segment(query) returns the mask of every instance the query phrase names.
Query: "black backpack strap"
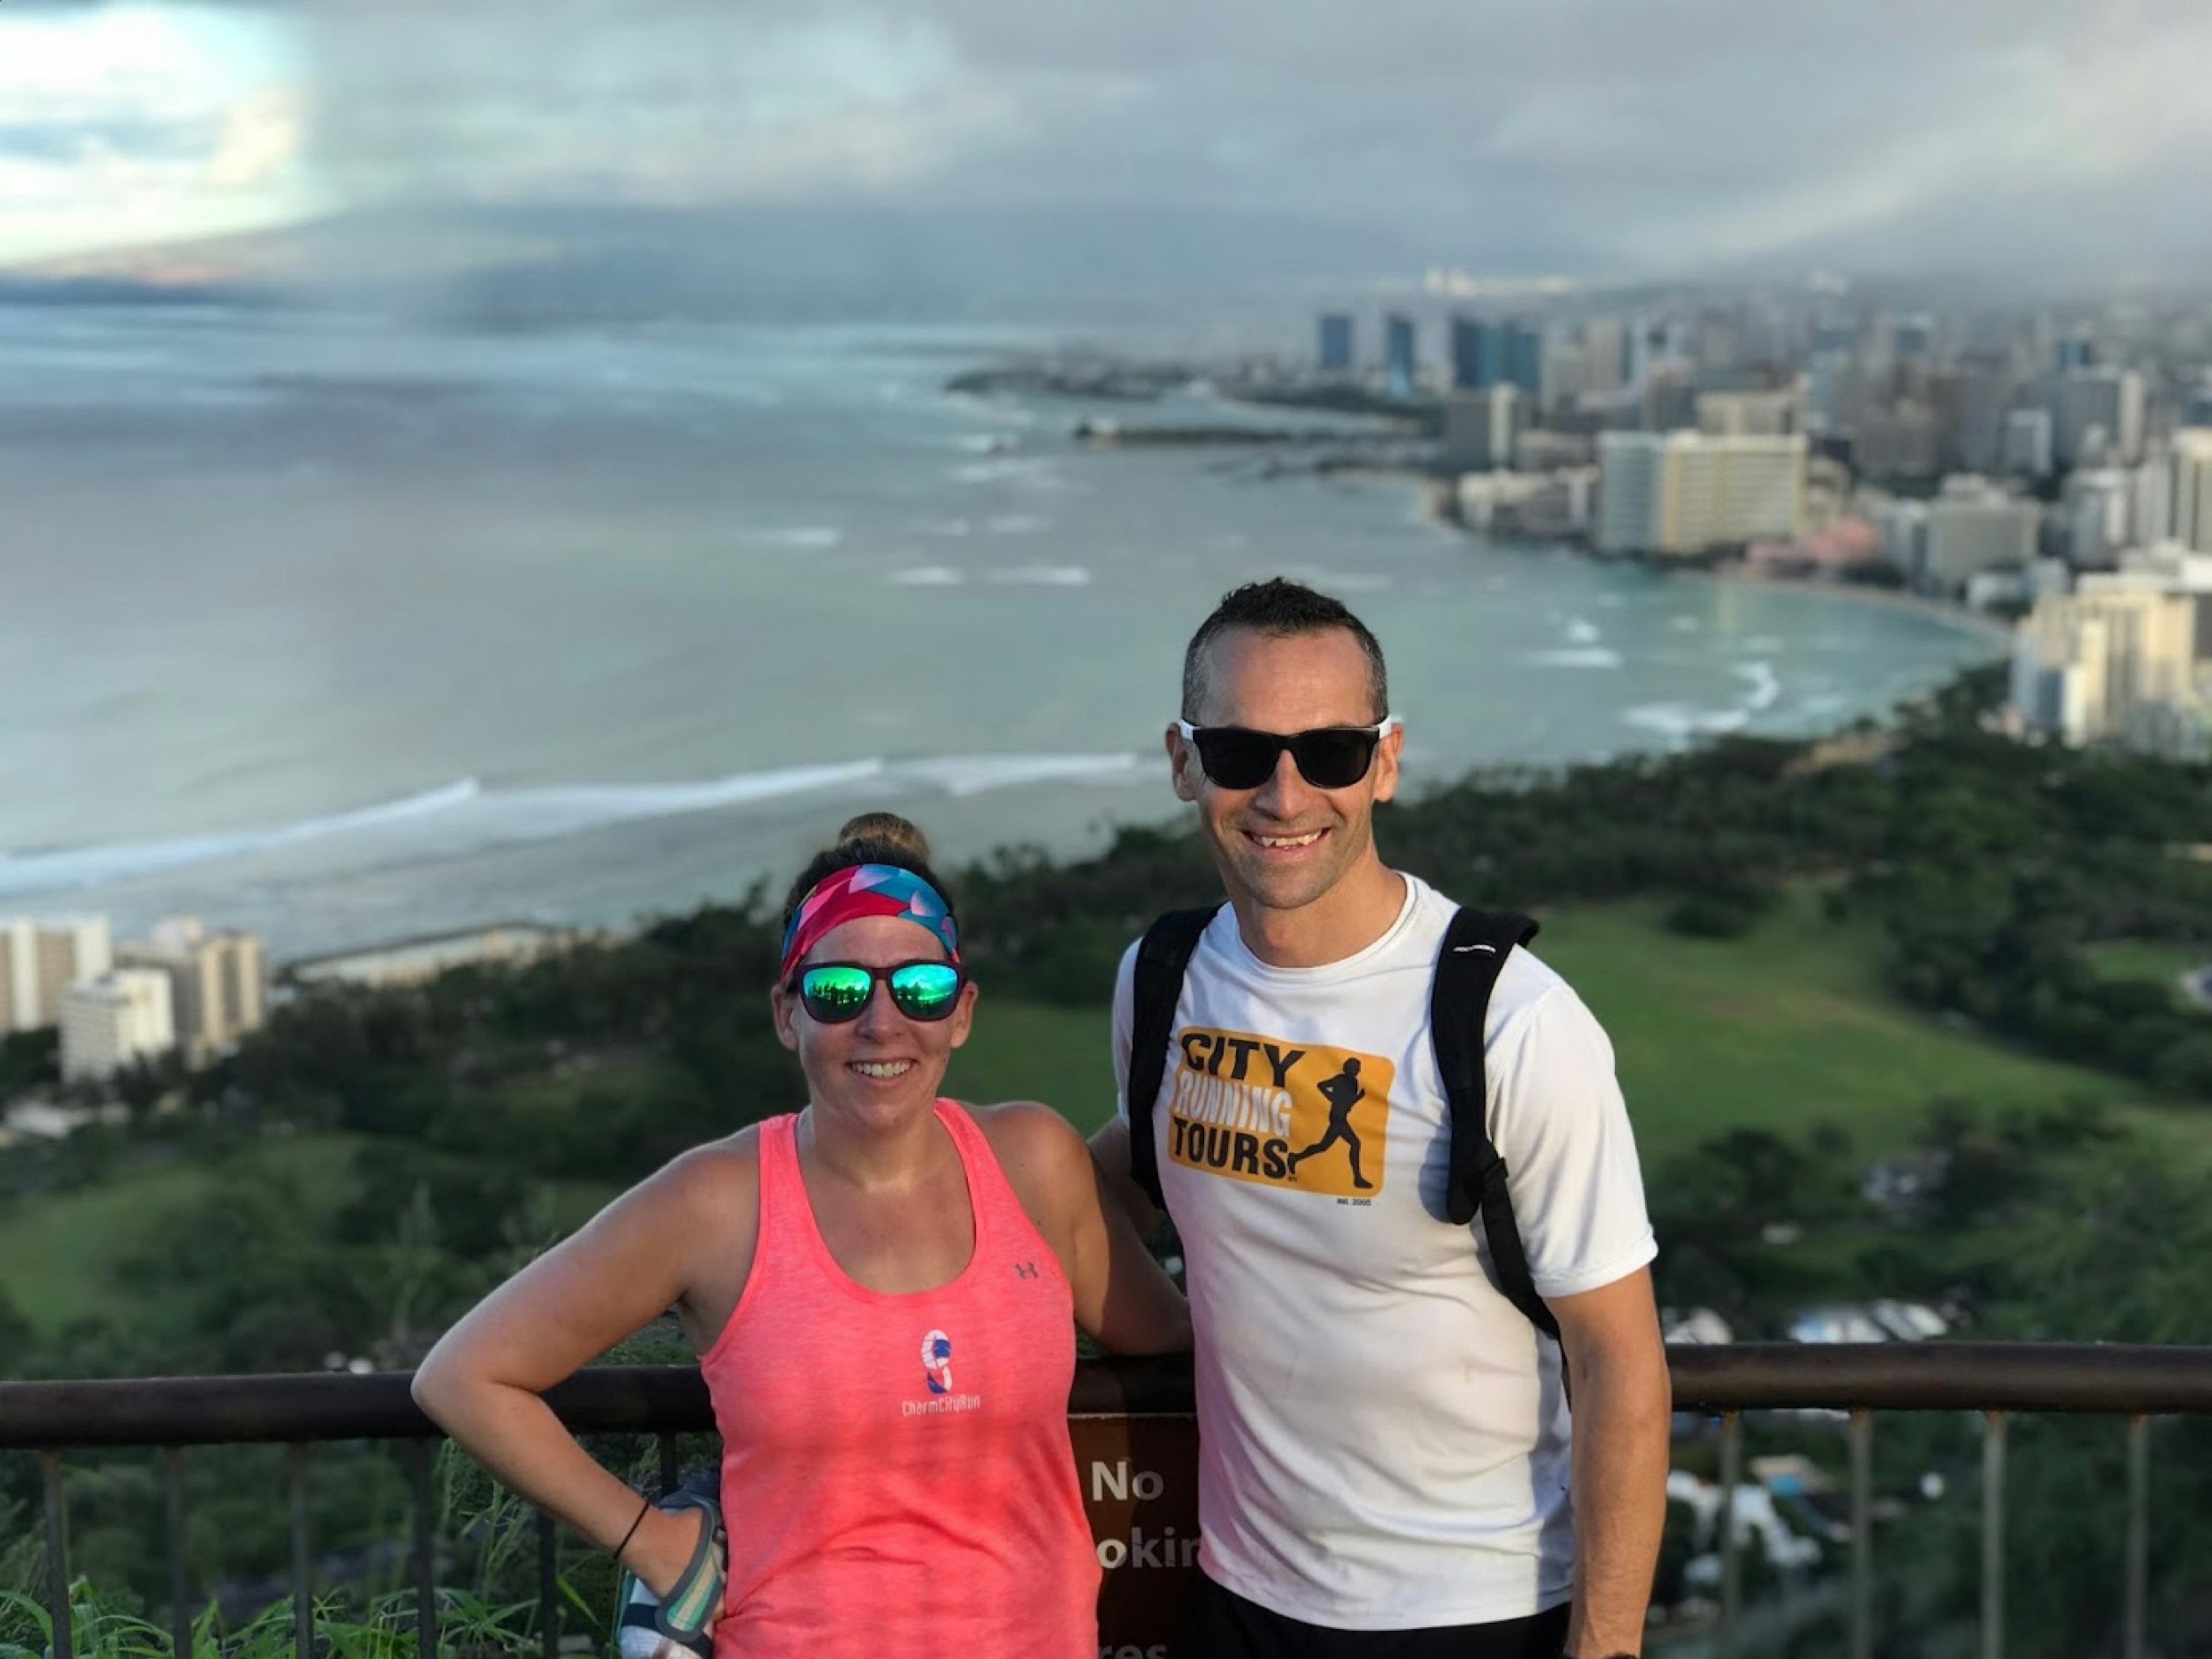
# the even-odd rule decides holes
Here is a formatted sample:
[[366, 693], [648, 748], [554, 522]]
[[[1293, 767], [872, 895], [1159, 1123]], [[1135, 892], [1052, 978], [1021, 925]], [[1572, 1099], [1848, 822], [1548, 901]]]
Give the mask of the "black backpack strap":
[[1488, 1133], [1484, 1047], [1489, 999], [1508, 954], [1535, 936], [1538, 924], [1522, 915], [1462, 908], [1451, 919], [1432, 979], [1431, 1016], [1432, 1042], [1451, 1111], [1451, 1135], [1445, 1204], [1447, 1217], [1454, 1224], [1467, 1225], [1480, 1215], [1499, 1289], [1540, 1331], [1557, 1340], [1558, 1322], [1536, 1292], [1511, 1204], [1506, 1168]]
[[1165, 1074], [1167, 1051], [1186, 968], [1203, 932], [1218, 912], [1218, 907], [1166, 913], [1157, 919], [1139, 942], [1133, 968], [1132, 1037], [1126, 1091], [1128, 1111], [1131, 1176], [1158, 1208], [1166, 1208], [1158, 1172], [1153, 1109]]

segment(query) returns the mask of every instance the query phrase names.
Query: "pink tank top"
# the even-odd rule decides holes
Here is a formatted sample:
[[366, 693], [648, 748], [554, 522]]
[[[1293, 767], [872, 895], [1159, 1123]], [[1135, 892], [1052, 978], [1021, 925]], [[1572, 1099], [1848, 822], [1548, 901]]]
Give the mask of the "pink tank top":
[[759, 1137], [760, 1216], [754, 1267], [726, 1328], [701, 1360], [724, 1444], [721, 1492], [729, 1541], [729, 1583], [715, 1659], [884, 1659], [884, 1655], [961, 1656], [964, 1659], [1091, 1659], [1097, 1650], [1096, 1603], [1101, 1574], [1080, 1499], [1066, 1419], [1075, 1353], [1070, 1289], [1052, 1249], [1029, 1219], [975, 1121], [955, 1103], [940, 1099], [935, 1107], [961, 1158], [974, 1216], [974, 1254], [959, 1276], [937, 1290], [894, 1295], [864, 1288], [837, 1267], [817, 1227], [798, 1165], [793, 1115], [763, 1122]]

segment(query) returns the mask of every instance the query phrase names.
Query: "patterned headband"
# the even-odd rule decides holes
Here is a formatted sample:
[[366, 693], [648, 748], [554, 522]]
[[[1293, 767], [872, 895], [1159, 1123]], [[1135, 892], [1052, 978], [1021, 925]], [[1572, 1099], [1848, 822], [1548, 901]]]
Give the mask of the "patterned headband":
[[867, 864], [836, 871], [816, 884], [796, 909], [785, 935], [778, 979], [786, 981], [823, 936], [844, 922], [862, 917], [890, 916], [914, 922], [936, 936], [956, 966], [960, 962], [956, 925], [945, 899], [927, 880], [912, 872], [892, 866]]

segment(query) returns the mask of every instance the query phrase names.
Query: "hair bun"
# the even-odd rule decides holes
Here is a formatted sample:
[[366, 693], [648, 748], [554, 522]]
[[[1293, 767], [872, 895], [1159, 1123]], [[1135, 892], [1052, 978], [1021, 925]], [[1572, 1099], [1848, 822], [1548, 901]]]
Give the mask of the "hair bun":
[[840, 852], [868, 844], [892, 848], [926, 865], [931, 859], [930, 846], [922, 831], [910, 821], [897, 814], [880, 811], [860, 814], [847, 822], [838, 832], [836, 847]]

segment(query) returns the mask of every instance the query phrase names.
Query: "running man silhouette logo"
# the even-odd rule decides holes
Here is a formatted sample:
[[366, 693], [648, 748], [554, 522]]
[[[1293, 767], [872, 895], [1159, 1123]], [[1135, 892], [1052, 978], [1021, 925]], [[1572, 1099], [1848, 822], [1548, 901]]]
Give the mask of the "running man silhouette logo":
[[1365, 1091], [1358, 1080], [1361, 1063], [1358, 1058], [1347, 1058], [1340, 1073], [1319, 1083], [1316, 1087], [1330, 1107], [1327, 1132], [1318, 1141], [1287, 1157], [1288, 1170], [1295, 1179], [1299, 1161], [1323, 1152], [1342, 1140], [1347, 1146], [1352, 1183], [1357, 1189], [1371, 1190], [1375, 1183], [1365, 1179], [1361, 1173], [1359, 1138], [1350, 1127], [1350, 1113]]
[[952, 1385], [951, 1369], [951, 1345], [949, 1338], [944, 1331], [933, 1329], [923, 1337], [921, 1350], [926, 1380], [930, 1394], [945, 1395], [951, 1393]]
[[1169, 1106], [1166, 1156], [1175, 1164], [1234, 1179], [1295, 1192], [1349, 1199], [1370, 1195], [1382, 1188], [1394, 1066], [1386, 1058], [1319, 1044], [1299, 1045], [1250, 1034], [1192, 1027], [1180, 1031]]

